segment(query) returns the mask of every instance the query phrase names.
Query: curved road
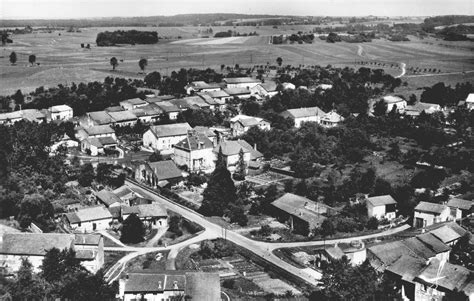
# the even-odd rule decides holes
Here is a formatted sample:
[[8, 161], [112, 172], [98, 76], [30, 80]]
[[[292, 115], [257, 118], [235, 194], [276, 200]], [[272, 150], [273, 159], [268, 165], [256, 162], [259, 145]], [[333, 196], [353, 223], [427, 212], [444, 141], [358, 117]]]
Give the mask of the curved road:
[[188, 208], [164, 198], [160, 195], [132, 181], [126, 180], [126, 184], [137, 190], [143, 195], [158, 203], [162, 204], [165, 208], [171, 210], [200, 225], [206, 229], [201, 234], [181, 243], [167, 247], [145, 248], [120, 247], [110, 248], [105, 248], [105, 250], [116, 251], [129, 251], [134, 253], [128, 254], [119, 260], [106, 274], [107, 280], [111, 282], [117, 279], [120, 274], [125, 268], [127, 262], [136, 257], [150, 252], [170, 250], [170, 254], [169, 258], [174, 259], [180, 250], [189, 245], [207, 239], [214, 239], [220, 237], [225, 233], [225, 237], [230, 241], [251, 251], [258, 256], [298, 277], [311, 285], [316, 286], [319, 282], [322, 274], [310, 268], [306, 268], [302, 269], [294, 266], [274, 255], [272, 251], [279, 248], [309, 246], [320, 246], [324, 244], [333, 244], [337, 242], [348, 242], [357, 239], [363, 239], [374, 238], [393, 234], [405, 230], [411, 226], [406, 225], [383, 232], [374, 234], [351, 238], [320, 241], [297, 242], [289, 243], [272, 243], [252, 240], [236, 232], [226, 230], [222, 227], [209, 221], [202, 215]]

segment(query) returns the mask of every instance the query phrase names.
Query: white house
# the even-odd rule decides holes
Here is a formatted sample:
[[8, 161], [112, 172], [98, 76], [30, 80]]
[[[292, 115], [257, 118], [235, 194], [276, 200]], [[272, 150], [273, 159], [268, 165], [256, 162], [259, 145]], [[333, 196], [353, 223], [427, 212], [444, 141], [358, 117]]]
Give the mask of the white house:
[[123, 109], [128, 110], [132, 110], [141, 107], [145, 106], [149, 103], [139, 98], [134, 98], [132, 99], [125, 100], [120, 102], [120, 105]]
[[299, 128], [303, 122], [315, 122], [319, 124], [321, 123], [321, 118], [327, 114], [318, 107], [310, 107], [308, 108], [289, 109], [279, 114], [285, 118], [289, 118], [293, 120], [296, 128]]
[[250, 89], [251, 93], [254, 95], [258, 95], [263, 98], [269, 97], [270, 98], [278, 94], [277, 88], [277, 84], [275, 82], [269, 81], [264, 82], [266, 83], [262, 83], [255, 86]]
[[415, 207], [414, 212], [413, 226], [418, 228], [423, 227], [429, 226], [438, 223], [448, 221], [452, 219], [451, 214], [450, 208], [448, 206], [441, 204], [425, 202], [422, 201]]
[[183, 271], [165, 271], [161, 272], [155, 271], [145, 271], [145, 270], [126, 274], [125, 277], [119, 280], [119, 292], [118, 296], [120, 300], [127, 301], [144, 300], [151, 301], [174, 300], [185, 300], [189, 299], [202, 301], [221, 301], [220, 278], [218, 273], [193, 272]]
[[115, 149], [117, 146], [117, 142], [114, 138], [110, 137], [100, 137], [98, 138], [88, 138], [81, 141], [81, 151], [85, 153], [90, 153], [91, 156], [98, 156], [99, 154], [103, 154], [105, 153], [105, 149]]
[[263, 155], [255, 149], [250, 146], [247, 142], [243, 140], [229, 141], [221, 141], [221, 143], [215, 147], [213, 151], [216, 159], [219, 152], [221, 150], [225, 160], [227, 164], [227, 168], [230, 172], [234, 172], [237, 170], [240, 158], [240, 152], [242, 149], [243, 155], [243, 160], [247, 168], [250, 162], [259, 158], [263, 157]]
[[115, 141], [116, 139], [115, 130], [113, 129], [108, 125], [103, 125], [99, 126], [95, 126], [89, 127], [79, 128], [76, 133], [76, 138], [81, 141], [88, 138], [89, 138], [112, 137]]
[[405, 115], [412, 116], [418, 116], [423, 112], [427, 114], [432, 114], [436, 112], [440, 112], [441, 110], [441, 106], [437, 104], [419, 102], [413, 105], [407, 105], [405, 109]]
[[226, 84], [227, 89], [228, 88], [243, 88], [250, 89], [256, 86], [257, 85], [262, 83], [261, 80], [256, 79], [248, 77], [238, 77], [236, 78], [224, 78], [223, 80]]
[[221, 90], [221, 85], [217, 83], [207, 83], [203, 81], [195, 81], [185, 86], [186, 93], [191, 96], [193, 93], [200, 92], [208, 92], [217, 91]]
[[136, 214], [138, 217], [145, 225], [155, 229], [169, 226], [168, 225], [168, 215], [166, 209], [162, 205], [155, 203], [150, 204], [144, 204], [133, 206], [123, 206], [121, 209], [121, 213], [123, 220], [127, 219], [131, 214]]
[[327, 113], [321, 118], [320, 122], [322, 126], [327, 127], [334, 127], [338, 125], [344, 121], [344, 118], [336, 112], [334, 110], [332, 111]]
[[183, 140], [174, 145], [173, 144], [174, 152], [173, 161], [179, 166], [187, 166], [188, 171], [195, 172], [199, 171], [212, 172], [215, 166], [214, 162], [215, 158], [213, 151], [214, 144], [205, 134], [191, 129]]
[[270, 130], [271, 128], [270, 122], [261, 118], [244, 115], [240, 115], [240, 114], [230, 119], [230, 126], [232, 130], [232, 136], [239, 136], [247, 132], [250, 128], [255, 126], [262, 130]]
[[102, 206], [94, 206], [96, 207], [91, 207], [77, 210], [77, 211], [65, 214], [65, 220], [69, 225], [72, 230], [85, 233], [90, 232], [107, 229], [112, 221], [112, 215], [108, 209]]
[[286, 83], [282, 83], [283, 90], [295, 90], [296, 88], [296, 86], [295, 85], [291, 83], [285, 82]]
[[466, 99], [465, 101], [466, 105], [469, 110], [473, 110], [474, 108], [474, 93], [470, 93]]
[[450, 208], [451, 212], [451, 216], [452, 216], [457, 220], [468, 216], [471, 215], [474, 207], [474, 201], [470, 200], [466, 200], [457, 198], [452, 198], [448, 201], [447, 206]]
[[113, 119], [113, 125], [120, 126], [134, 126], [136, 123], [138, 119], [136, 115], [130, 110], [131, 111], [126, 111], [108, 112], [109, 116]]
[[70, 107], [66, 105], [57, 105], [49, 108], [48, 111], [50, 112], [51, 116], [51, 120], [68, 120], [73, 118], [73, 109]]
[[191, 126], [187, 123], [180, 123], [176, 124], [171, 124], [163, 125], [151, 126], [149, 130], [144, 133], [143, 138], [143, 146], [151, 148], [160, 151], [160, 153], [165, 154], [171, 154], [173, 150], [172, 146], [177, 143], [184, 139], [187, 135], [189, 130], [192, 130]]
[[395, 106], [396, 106], [396, 110], [400, 113], [404, 113], [407, 106], [407, 102], [403, 99], [397, 96], [387, 95], [389, 96], [384, 96], [382, 100], [387, 106], [387, 112], [391, 112], [394, 107]]
[[99, 269], [103, 267], [105, 261], [104, 258], [104, 239], [102, 235], [96, 234], [75, 234], [74, 247], [76, 254], [76, 258], [80, 259], [83, 266], [92, 273], [96, 273]]
[[43, 260], [48, 250], [55, 248], [61, 250], [74, 248], [75, 235], [71, 234], [47, 233], [5, 233], [3, 236], [3, 242], [0, 248], [0, 261], [5, 268], [10, 272], [17, 272], [21, 265], [22, 258], [27, 258], [32, 265], [34, 272], [38, 272], [43, 262]]
[[379, 219], [385, 218], [389, 220], [395, 219], [396, 215], [396, 206], [397, 202], [389, 195], [379, 196], [371, 197], [367, 198], [366, 203], [367, 210], [369, 219], [371, 217], [375, 217]]
[[153, 103], [157, 106], [166, 114], [167, 114], [169, 119], [172, 120], [176, 120], [178, 116], [178, 115], [181, 111], [181, 109], [180, 108], [169, 101], [161, 101], [163, 102], [159, 102]]

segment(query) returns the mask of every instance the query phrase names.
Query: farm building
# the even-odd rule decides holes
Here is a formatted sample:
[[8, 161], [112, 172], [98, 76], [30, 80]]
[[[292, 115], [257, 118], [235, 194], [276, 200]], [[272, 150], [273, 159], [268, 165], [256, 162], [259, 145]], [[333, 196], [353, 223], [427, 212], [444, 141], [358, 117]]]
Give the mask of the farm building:
[[308, 108], [290, 109], [280, 113], [281, 117], [293, 119], [295, 128], [299, 128], [303, 122], [315, 122], [319, 124], [321, 123], [321, 119], [327, 114], [318, 107], [310, 107]]
[[146, 101], [139, 98], [135, 98], [126, 100], [120, 102], [120, 106], [125, 110], [131, 110], [136, 109], [140, 107], [146, 106], [148, 104]]
[[191, 95], [198, 92], [210, 92], [217, 91], [221, 90], [221, 85], [217, 83], [207, 83], [203, 81], [194, 81], [185, 86], [186, 94]]
[[174, 185], [182, 181], [183, 177], [182, 175], [182, 171], [178, 168], [174, 162], [170, 160], [165, 161], [151, 162], [140, 163], [136, 166], [135, 173], [135, 178], [137, 181], [144, 182], [154, 187], [158, 186], [163, 187], [170, 185]]
[[51, 116], [50, 120], [63, 120], [61, 121], [72, 119], [73, 117], [73, 109], [70, 107], [66, 105], [56, 105], [58, 106], [53, 106], [48, 109], [49, 112]]
[[121, 206], [122, 202], [122, 200], [114, 193], [105, 189], [102, 189], [102, 190], [95, 193], [96, 198], [98, 202], [107, 207], [117, 207]]
[[250, 89], [256, 86], [257, 85], [262, 83], [261, 80], [256, 79], [248, 77], [238, 77], [236, 78], [225, 78], [222, 80], [226, 83], [226, 88], [241, 88]]
[[68, 224], [71, 229], [84, 233], [107, 229], [112, 221], [112, 215], [106, 207], [100, 206], [96, 206], [94, 207], [84, 208], [64, 215], [66, 223]]
[[395, 219], [396, 215], [396, 206], [397, 202], [389, 195], [379, 196], [371, 197], [367, 198], [366, 203], [367, 210], [369, 219], [371, 217], [375, 217], [379, 219], [385, 218], [389, 220]]
[[474, 201], [470, 200], [466, 200], [457, 198], [452, 198], [448, 201], [447, 205], [451, 210], [451, 216], [452, 216], [456, 219], [460, 219], [468, 216], [472, 214], [474, 206]]
[[248, 131], [250, 128], [255, 126], [262, 130], [271, 130], [270, 122], [261, 118], [244, 115], [238, 115], [230, 119], [230, 126], [232, 130], [232, 135], [236, 137], [241, 135]]
[[177, 143], [184, 139], [187, 135], [189, 130], [192, 130], [191, 126], [187, 123], [180, 123], [176, 124], [160, 125], [155, 126], [151, 126], [149, 130], [144, 133], [143, 138], [143, 145], [159, 151], [163, 154], [171, 154], [173, 150], [172, 146]]
[[397, 96], [393, 96], [389, 95], [382, 98], [382, 100], [387, 106], [387, 113], [392, 111], [395, 106], [396, 108], [396, 110], [400, 113], [404, 113], [407, 105], [407, 102], [403, 99]]
[[422, 201], [415, 207], [414, 211], [414, 215], [413, 226], [418, 228], [433, 225], [433, 224], [443, 222], [452, 219], [450, 210], [448, 206], [440, 204], [435, 203], [431, 203]]
[[124, 220], [132, 214], [136, 214], [145, 225], [153, 228], [167, 227], [167, 223], [168, 215], [166, 210], [159, 204], [154, 203], [152, 204], [145, 204], [134, 206], [123, 206], [121, 209], [121, 215]]

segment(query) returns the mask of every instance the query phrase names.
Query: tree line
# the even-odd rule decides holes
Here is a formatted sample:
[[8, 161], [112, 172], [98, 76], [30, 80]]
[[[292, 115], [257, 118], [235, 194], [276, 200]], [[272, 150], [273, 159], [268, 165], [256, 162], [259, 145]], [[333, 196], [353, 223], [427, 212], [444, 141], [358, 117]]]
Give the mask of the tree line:
[[129, 44], [133, 45], [138, 44], [156, 44], [159, 40], [157, 31], [143, 31], [131, 30], [127, 31], [119, 30], [118, 31], [108, 32], [110, 31], [102, 32], [98, 33], [96, 40], [97, 46], [114, 46], [118, 44]]

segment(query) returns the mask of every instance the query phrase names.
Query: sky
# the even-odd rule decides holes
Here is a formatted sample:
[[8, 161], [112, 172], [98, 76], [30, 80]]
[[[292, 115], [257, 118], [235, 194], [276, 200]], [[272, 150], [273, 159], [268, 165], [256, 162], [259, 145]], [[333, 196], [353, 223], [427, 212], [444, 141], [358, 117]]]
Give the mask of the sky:
[[50, 19], [89, 18], [122, 16], [126, 17], [137, 16], [149, 16], [197, 13], [232, 13], [255, 14], [296, 15], [305, 16], [365, 16], [369, 15], [384, 16], [427, 16], [453, 14], [474, 15], [474, 0], [469, 0], [0, 0], [0, 19]]

